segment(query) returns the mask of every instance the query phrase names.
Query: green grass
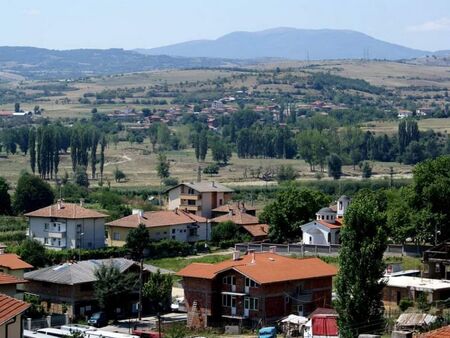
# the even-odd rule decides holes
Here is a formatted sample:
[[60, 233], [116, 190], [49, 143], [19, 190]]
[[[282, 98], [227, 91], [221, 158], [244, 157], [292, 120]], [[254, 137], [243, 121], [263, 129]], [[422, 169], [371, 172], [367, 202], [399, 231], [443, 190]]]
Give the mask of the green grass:
[[147, 260], [146, 263], [154, 265], [160, 268], [174, 271], [178, 271], [192, 263], [216, 263], [224, 261], [231, 258], [231, 255], [211, 255], [195, 258], [184, 258], [180, 257], [170, 258], [155, 259]]

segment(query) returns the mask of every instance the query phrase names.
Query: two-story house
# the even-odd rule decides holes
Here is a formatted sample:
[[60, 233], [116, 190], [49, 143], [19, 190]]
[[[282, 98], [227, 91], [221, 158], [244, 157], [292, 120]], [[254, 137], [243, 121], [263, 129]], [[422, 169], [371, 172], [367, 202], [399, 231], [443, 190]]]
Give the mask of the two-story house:
[[[99, 307], [94, 292], [94, 284], [97, 280], [95, 273], [102, 265], [117, 267], [121, 273], [135, 273], [138, 277], [140, 269], [139, 264], [131, 260], [123, 258], [115, 258], [111, 259], [88, 260], [70, 263], [66, 263], [48, 267], [32, 271], [25, 274], [25, 279], [30, 281], [24, 285], [27, 292], [38, 296], [42, 305], [47, 312], [56, 313], [61, 314], [67, 312], [71, 318], [87, 315], [99, 310]], [[128, 312], [135, 308], [138, 301], [138, 296], [137, 292], [132, 292], [129, 299], [125, 299], [120, 310]], [[159, 269], [151, 265], [143, 264], [143, 282], [148, 281], [149, 275]], [[161, 273], [171, 273], [171, 271], [160, 269]]]
[[438, 279], [443, 279], [450, 280], [450, 242], [446, 241], [424, 252], [423, 257], [424, 268], [423, 277], [427, 278]]
[[0, 293], [0, 338], [16, 338], [23, 337], [22, 314], [32, 305], [27, 303], [8, 296]]
[[259, 253], [251, 252], [241, 257], [238, 251], [233, 254], [233, 259], [215, 264], [193, 263], [179, 271], [177, 275], [181, 277], [185, 298], [185, 303], [188, 313], [188, 326], [196, 328], [220, 325], [227, 322], [239, 322], [245, 324], [253, 325], [259, 322], [263, 324], [271, 323], [291, 313], [297, 313], [301, 315], [307, 315], [319, 307], [331, 307], [332, 278], [338, 272], [335, 267], [317, 258], [296, 259], [279, 255], [273, 251]]
[[208, 218], [211, 218], [212, 210], [227, 203], [232, 197], [233, 190], [223, 185], [213, 181], [202, 181], [198, 182], [182, 183], [167, 190], [168, 196], [168, 209], [173, 210], [177, 209], [184, 210], [191, 213]]
[[209, 240], [211, 235], [210, 225], [206, 218], [177, 209], [171, 210], [143, 212], [142, 210], [133, 210], [133, 214], [110, 222], [106, 223], [107, 231], [107, 240], [108, 246], [124, 246], [126, 243], [126, 238], [130, 230], [136, 228], [142, 223], [148, 230], [152, 240], [170, 239], [185, 242], [195, 242], [201, 240]]
[[45, 207], [26, 214], [29, 221], [29, 237], [38, 240], [48, 248], [57, 250], [78, 248], [91, 249], [101, 248], [105, 246], [105, 221], [106, 215], [96, 211], [85, 208], [82, 204], [66, 203], [59, 200], [56, 204]]

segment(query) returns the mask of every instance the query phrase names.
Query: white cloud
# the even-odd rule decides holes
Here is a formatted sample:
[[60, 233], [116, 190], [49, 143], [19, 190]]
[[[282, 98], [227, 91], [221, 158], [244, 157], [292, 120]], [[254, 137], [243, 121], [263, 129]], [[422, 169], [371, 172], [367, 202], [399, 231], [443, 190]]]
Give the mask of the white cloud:
[[443, 17], [438, 19], [430, 21], [425, 22], [421, 24], [407, 27], [407, 30], [416, 32], [420, 32], [441, 31], [450, 31], [450, 18], [446, 17]]
[[25, 11], [25, 15], [35, 17], [40, 15], [41, 13], [39, 9], [34, 8], [30, 8]]

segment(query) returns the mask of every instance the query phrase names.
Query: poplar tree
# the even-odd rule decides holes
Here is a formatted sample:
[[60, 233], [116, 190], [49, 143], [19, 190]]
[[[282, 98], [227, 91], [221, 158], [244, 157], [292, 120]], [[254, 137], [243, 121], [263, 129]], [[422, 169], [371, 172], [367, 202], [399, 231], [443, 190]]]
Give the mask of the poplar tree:
[[107, 145], [107, 141], [105, 135], [102, 135], [100, 139], [100, 179], [101, 185], [103, 182], [103, 176], [105, 157], [104, 153]]
[[30, 163], [31, 169], [34, 175], [35, 172], [36, 166], [36, 132], [34, 128], [31, 128], [29, 131], [29, 147]]
[[339, 271], [336, 283], [337, 296], [336, 309], [339, 315], [338, 321], [340, 336], [344, 338], [354, 338], [363, 333], [383, 333], [385, 324], [383, 313], [382, 292], [385, 284], [382, 280], [385, 268], [383, 260], [383, 255], [386, 249], [387, 234], [386, 223], [386, 195], [366, 190], [358, 193], [352, 201], [344, 216], [344, 225], [341, 231], [341, 247], [339, 255]]

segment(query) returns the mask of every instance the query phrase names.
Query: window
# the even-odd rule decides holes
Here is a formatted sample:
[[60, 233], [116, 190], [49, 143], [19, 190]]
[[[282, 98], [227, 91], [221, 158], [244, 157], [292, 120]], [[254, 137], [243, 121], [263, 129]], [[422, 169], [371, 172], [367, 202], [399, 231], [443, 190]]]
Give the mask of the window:
[[248, 287], [258, 287], [258, 284], [254, 281], [248, 278], [245, 278], [245, 286]]
[[440, 270], [440, 265], [441, 264], [437, 263], [435, 265], [435, 271], [436, 273], [440, 273], [440, 272], [441, 268]]
[[50, 239], [51, 238], [44, 238], [44, 244], [46, 245], [50, 245], [51, 244]]
[[223, 277], [223, 284], [232, 285], [236, 285], [235, 276], [230, 275], [230, 276]]
[[223, 205], [223, 200], [221, 199], [219, 199], [219, 205]]
[[244, 302], [244, 306], [246, 309], [253, 310], [258, 310], [259, 300], [258, 298], [246, 298]]
[[113, 235], [113, 240], [120, 240], [120, 233], [118, 232], [114, 232]]
[[331, 233], [328, 233], [328, 243], [331, 243]]
[[174, 235], [172, 235], [172, 239], [175, 240], [176, 238], [176, 236]]
[[297, 305], [297, 311], [298, 315], [301, 315], [302, 317], [303, 313], [303, 305]]
[[171, 230], [172, 234], [175, 234], [176, 230], [177, 229], [173, 229]]
[[46, 223], [44, 225], [44, 230], [47, 231], [48, 231], [49, 227], [49, 225], [50, 224]]
[[198, 234], [198, 229], [196, 228], [192, 228], [190, 229], [189, 230], [189, 236], [197, 236]]
[[232, 298], [231, 295], [227, 295], [226, 294], [222, 295], [222, 305], [225, 307], [231, 307], [232, 302], [231, 299]]
[[188, 189], [188, 194], [193, 195], [191, 194], [195, 194], [195, 190], [191, 188]]
[[188, 203], [187, 204], [191, 206], [195, 206], [196, 205], [196, 201], [194, 200], [188, 200]]

